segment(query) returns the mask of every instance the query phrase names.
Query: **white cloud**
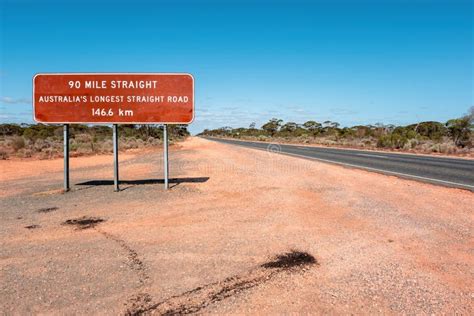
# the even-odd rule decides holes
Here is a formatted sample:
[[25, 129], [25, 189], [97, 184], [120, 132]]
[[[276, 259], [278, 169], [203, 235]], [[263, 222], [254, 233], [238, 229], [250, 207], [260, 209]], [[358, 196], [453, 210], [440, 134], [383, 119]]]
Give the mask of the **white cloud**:
[[346, 108], [334, 108], [330, 109], [330, 111], [333, 115], [340, 116], [350, 116], [358, 114], [358, 111], [352, 109]]
[[9, 104], [31, 104], [31, 99], [27, 98], [14, 98], [5, 96], [1, 96], [3, 97], [0, 97], [0, 103]]

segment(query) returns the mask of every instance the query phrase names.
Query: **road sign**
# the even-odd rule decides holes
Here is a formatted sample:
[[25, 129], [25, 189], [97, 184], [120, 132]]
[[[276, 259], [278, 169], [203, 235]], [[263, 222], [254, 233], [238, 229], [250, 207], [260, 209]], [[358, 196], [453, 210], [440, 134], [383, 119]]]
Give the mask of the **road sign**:
[[189, 74], [132, 73], [62, 73], [60, 74], [36, 74], [33, 79], [33, 104], [35, 121], [45, 123], [75, 123], [138, 124], [190, 124], [194, 117], [194, 78]]
[[98, 123], [113, 124], [114, 164], [114, 183], [115, 191], [119, 191], [118, 162], [118, 129], [117, 124], [164, 124], [164, 164], [165, 188], [168, 189], [168, 145], [166, 124], [190, 124], [194, 118], [194, 78], [189, 74], [133, 73], [64, 73], [60, 74], [36, 74], [33, 79], [33, 109], [35, 121], [43, 123], [59, 123], [64, 124], [64, 191], [69, 191], [69, 123]]

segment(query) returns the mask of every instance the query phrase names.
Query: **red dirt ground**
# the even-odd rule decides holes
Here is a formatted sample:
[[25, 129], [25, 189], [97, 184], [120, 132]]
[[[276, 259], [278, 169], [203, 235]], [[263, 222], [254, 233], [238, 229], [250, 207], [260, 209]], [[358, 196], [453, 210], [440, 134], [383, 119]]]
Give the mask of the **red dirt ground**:
[[[382, 314], [474, 314], [473, 193], [307, 160], [191, 138], [171, 152], [172, 189], [164, 191], [161, 184], [162, 164], [160, 151], [121, 155], [122, 192], [115, 193], [109, 182], [92, 180], [110, 180], [112, 176], [111, 156], [77, 157], [71, 160], [73, 190], [65, 194], [58, 193], [62, 179], [62, 160], [46, 161], [1, 161], [0, 234], [0, 300], [2, 313], [102, 314], [133, 313], [158, 314], [186, 312], [268, 314], [279, 313]], [[313, 256], [316, 262], [290, 268], [268, 268], [275, 257], [296, 251]]]

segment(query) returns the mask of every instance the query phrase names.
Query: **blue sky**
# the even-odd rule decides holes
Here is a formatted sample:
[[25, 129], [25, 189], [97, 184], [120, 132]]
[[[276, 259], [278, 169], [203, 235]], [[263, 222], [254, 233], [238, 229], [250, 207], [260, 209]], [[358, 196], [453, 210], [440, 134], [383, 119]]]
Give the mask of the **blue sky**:
[[38, 72], [188, 72], [194, 74], [196, 89], [196, 119], [190, 127], [192, 132], [224, 126], [248, 126], [252, 121], [260, 125], [273, 116], [287, 121], [332, 120], [345, 125], [376, 123], [408, 124], [420, 120], [443, 120], [461, 116], [473, 103], [474, 50], [473, 1], [452, 0], [304, 1], [165, 1], [21, 1], [1, 0], [0, 64], [0, 122], [32, 122], [31, 97], [31, 78]]

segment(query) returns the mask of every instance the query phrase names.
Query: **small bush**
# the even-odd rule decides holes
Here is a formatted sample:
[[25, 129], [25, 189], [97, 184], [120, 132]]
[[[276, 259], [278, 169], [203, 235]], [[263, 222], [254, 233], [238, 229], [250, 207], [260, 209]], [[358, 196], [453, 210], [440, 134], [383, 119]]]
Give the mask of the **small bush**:
[[23, 149], [25, 148], [18, 150], [18, 155], [23, 158], [28, 158], [32, 157], [32, 151], [28, 149]]
[[23, 137], [17, 136], [13, 136], [11, 140], [11, 146], [15, 152], [25, 147], [25, 139], [24, 141]]
[[385, 135], [380, 137], [379, 138], [377, 142], [377, 147], [382, 148], [390, 148], [392, 145], [391, 139], [389, 135]]

